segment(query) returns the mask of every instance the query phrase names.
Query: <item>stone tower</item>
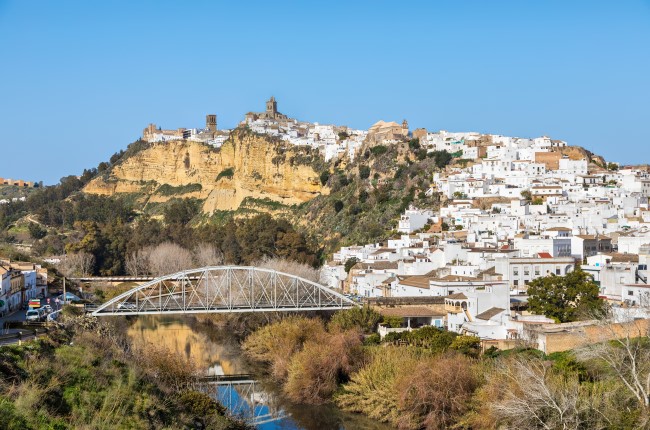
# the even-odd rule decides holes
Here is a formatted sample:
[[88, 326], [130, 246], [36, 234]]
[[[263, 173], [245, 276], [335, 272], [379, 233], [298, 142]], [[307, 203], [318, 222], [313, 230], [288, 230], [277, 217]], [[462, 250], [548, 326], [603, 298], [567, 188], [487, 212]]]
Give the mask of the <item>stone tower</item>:
[[408, 127], [408, 123], [406, 119], [404, 119], [402, 123], [402, 129], [406, 131], [408, 131], [409, 125]]
[[277, 113], [277, 103], [274, 97], [272, 96], [266, 103], [266, 112], [269, 116], [273, 118]]
[[206, 129], [209, 131], [213, 132], [217, 131], [217, 116], [214, 114], [210, 114], [206, 115]]

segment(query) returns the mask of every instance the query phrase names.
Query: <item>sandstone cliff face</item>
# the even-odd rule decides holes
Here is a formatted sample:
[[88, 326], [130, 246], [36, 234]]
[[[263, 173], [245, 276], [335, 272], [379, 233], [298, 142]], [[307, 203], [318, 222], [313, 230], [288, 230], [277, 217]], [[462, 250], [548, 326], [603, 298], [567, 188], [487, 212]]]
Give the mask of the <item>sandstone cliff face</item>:
[[[112, 167], [108, 176], [94, 178], [84, 189], [85, 193], [109, 195], [124, 193], [142, 194], [144, 200], [151, 202], [163, 202], [176, 197], [195, 197], [203, 200], [203, 211], [209, 214], [217, 210], [236, 210], [246, 198], [268, 200], [286, 205], [300, 204], [313, 198], [325, 191], [319, 182], [319, 175], [310, 165], [297, 163], [295, 159], [301, 157], [300, 149], [285, 146], [254, 134], [234, 132], [230, 139], [218, 150], [196, 142], [178, 141], [157, 143]], [[173, 191], [162, 192], [164, 187]]]

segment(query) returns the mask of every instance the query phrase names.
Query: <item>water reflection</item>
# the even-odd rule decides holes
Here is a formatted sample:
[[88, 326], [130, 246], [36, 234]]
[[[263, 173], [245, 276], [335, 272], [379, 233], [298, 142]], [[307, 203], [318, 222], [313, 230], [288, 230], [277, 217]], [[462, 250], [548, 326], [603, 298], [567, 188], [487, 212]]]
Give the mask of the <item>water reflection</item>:
[[213, 327], [194, 323], [191, 318], [160, 316], [138, 317], [128, 330], [128, 334], [133, 340], [161, 345], [180, 353], [193, 360], [206, 369], [206, 373], [214, 376], [231, 374], [231, 378], [221, 378], [222, 381], [237, 379], [233, 375], [245, 375], [253, 384], [249, 386], [232, 384], [213, 385], [209, 390], [222, 404], [230, 409], [232, 413], [260, 417], [256, 422], [259, 430], [388, 430], [392, 427], [371, 420], [361, 415], [346, 413], [331, 405], [315, 406], [295, 405], [283, 398], [278, 386], [271, 382], [253, 377], [254, 368], [246, 362], [238, 345], [230, 335], [222, 332]]

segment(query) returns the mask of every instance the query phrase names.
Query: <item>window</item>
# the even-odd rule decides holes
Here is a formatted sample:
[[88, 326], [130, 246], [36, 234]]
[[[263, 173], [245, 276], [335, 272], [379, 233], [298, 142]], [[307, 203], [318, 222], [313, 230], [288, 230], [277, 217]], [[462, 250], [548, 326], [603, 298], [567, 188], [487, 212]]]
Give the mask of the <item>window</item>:
[[628, 290], [628, 295], [630, 296], [634, 295], [632, 290]]
[[520, 275], [519, 274], [519, 273], [518, 269], [514, 269], [513, 271], [513, 275], [516, 276]]
[[560, 275], [561, 273], [560, 269], [558, 268], [556, 268], [556, 275]]

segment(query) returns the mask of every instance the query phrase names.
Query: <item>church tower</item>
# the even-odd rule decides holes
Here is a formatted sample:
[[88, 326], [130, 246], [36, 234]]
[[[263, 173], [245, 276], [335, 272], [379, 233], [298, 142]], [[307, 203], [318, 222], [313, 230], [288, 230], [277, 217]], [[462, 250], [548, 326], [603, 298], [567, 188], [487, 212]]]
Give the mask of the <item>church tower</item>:
[[272, 96], [266, 103], [266, 112], [269, 117], [274, 118], [277, 113], [277, 103], [274, 97]]
[[217, 131], [217, 116], [214, 114], [210, 114], [206, 115], [206, 129], [211, 132], [213, 132]]

